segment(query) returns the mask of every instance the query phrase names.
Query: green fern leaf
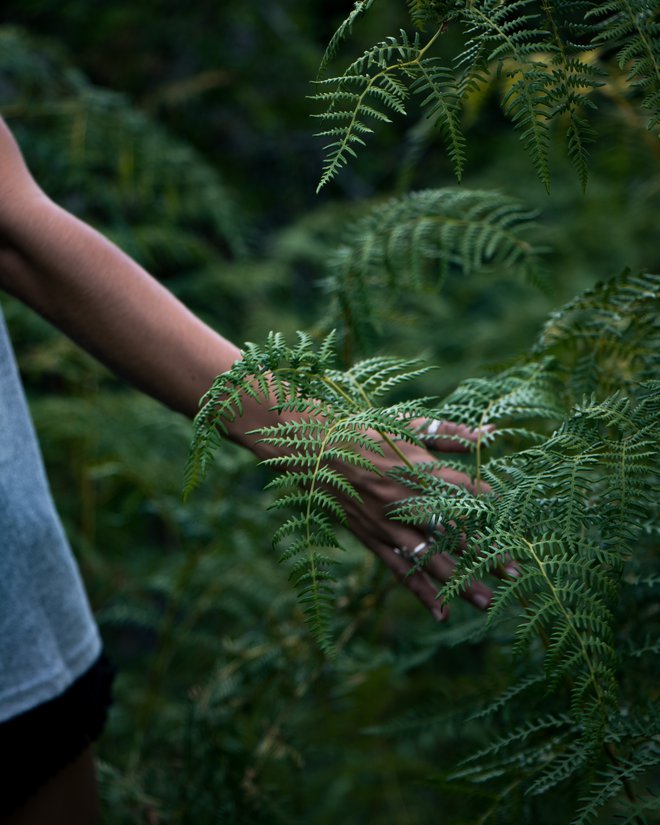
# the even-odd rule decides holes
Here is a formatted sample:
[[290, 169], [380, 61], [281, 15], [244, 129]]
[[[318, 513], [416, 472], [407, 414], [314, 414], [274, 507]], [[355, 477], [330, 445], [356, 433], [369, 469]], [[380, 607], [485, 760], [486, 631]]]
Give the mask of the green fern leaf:
[[559, 784], [574, 776], [578, 772], [582, 770], [593, 754], [591, 750], [585, 747], [583, 740], [574, 740], [566, 745], [564, 750], [556, 754], [551, 760], [549, 765], [537, 775], [533, 782], [527, 787], [525, 793], [532, 796], [546, 793], [554, 788]]
[[550, 186], [548, 156], [550, 137], [548, 123], [552, 109], [551, 76], [545, 63], [536, 56], [547, 51], [550, 34], [538, 25], [540, 18], [533, 0], [517, 0], [504, 4], [496, 0], [487, 0], [478, 4], [468, 4], [462, 13], [470, 38], [460, 64], [469, 67], [480, 61], [484, 69], [488, 63], [496, 63], [509, 83], [502, 100], [503, 110], [520, 131], [522, 141], [530, 155], [536, 171], [547, 190]]
[[307, 621], [320, 648], [329, 655], [333, 654], [330, 626], [335, 561], [325, 551], [342, 549], [332, 524], [345, 522], [344, 501], [361, 498], [341, 470], [348, 464], [377, 472], [369, 455], [383, 455], [383, 440], [396, 450], [396, 442], [421, 443], [409, 423], [426, 411], [420, 400], [381, 407], [376, 404], [383, 396], [426, 371], [418, 361], [380, 357], [365, 360], [344, 371], [333, 369], [335, 335], [331, 334], [317, 348], [308, 334], [298, 333], [297, 343], [289, 348], [280, 334], [271, 332], [264, 347], [249, 343], [243, 351], [243, 359], [235, 363], [230, 371], [218, 377], [206, 395], [196, 420], [188, 475], [193, 485], [201, 478], [218, 444], [217, 432], [226, 432], [228, 424], [241, 414], [246, 397], [277, 409], [282, 417], [281, 423], [258, 430], [260, 443], [276, 449], [278, 453], [263, 462], [279, 472], [267, 486], [278, 493], [273, 509], [293, 512], [273, 537], [280, 550], [280, 560], [292, 564], [291, 576]]
[[334, 300], [336, 321], [343, 324], [346, 336], [354, 334], [360, 344], [382, 331], [391, 318], [394, 307], [401, 305], [407, 295], [438, 289], [451, 272], [469, 276], [480, 271], [506, 269], [531, 278], [537, 270], [542, 250], [526, 238], [534, 227], [535, 214], [515, 200], [493, 192], [447, 189], [421, 191], [388, 201], [374, 208], [350, 229], [343, 243], [329, 261], [326, 288]]
[[642, 106], [649, 110], [649, 130], [660, 124], [660, 108], [658, 104], [660, 93], [660, 12], [654, 0], [610, 0], [609, 2], [601, 3], [587, 13], [586, 20], [595, 23], [596, 32], [593, 38], [593, 45], [617, 48], [620, 68], [627, 69], [628, 82], [642, 92]]
[[[326, 155], [323, 165], [323, 172], [317, 191], [334, 178], [351, 157], [356, 157], [356, 148], [365, 145], [363, 137], [374, 132], [368, 121], [389, 122], [389, 113], [406, 114], [405, 103], [410, 91], [401, 77], [418, 76], [423, 57], [431, 41], [423, 46], [417, 33], [412, 41], [402, 29], [398, 38], [390, 37], [368, 50], [345, 70], [343, 76], [315, 81], [321, 90], [311, 97], [327, 107], [323, 113], [314, 115], [330, 126], [317, 134], [323, 137], [336, 138], [325, 146]], [[347, 110], [341, 107], [350, 102], [351, 108]]]
[[620, 792], [622, 779], [630, 780], [639, 775], [660, 764], [660, 746], [656, 743], [650, 743], [639, 748], [632, 759], [620, 759], [616, 765], [611, 765], [601, 771], [599, 780], [593, 786], [588, 796], [584, 798], [583, 803], [575, 818], [571, 821], [571, 825], [588, 825], [594, 821], [605, 804]]
[[326, 70], [328, 65], [335, 55], [339, 47], [343, 41], [352, 31], [353, 24], [358, 17], [366, 12], [372, 5], [375, 0], [356, 0], [353, 8], [349, 14], [342, 22], [331, 38], [323, 56], [318, 71], [317, 79], [322, 77]]
[[457, 80], [453, 71], [442, 66], [437, 58], [427, 58], [419, 61], [409, 73], [412, 80], [410, 88], [413, 93], [422, 97], [421, 104], [428, 118], [435, 119], [435, 123], [442, 135], [458, 181], [462, 180], [466, 157], [466, 142], [462, 129], [462, 98], [465, 91], [461, 83]]

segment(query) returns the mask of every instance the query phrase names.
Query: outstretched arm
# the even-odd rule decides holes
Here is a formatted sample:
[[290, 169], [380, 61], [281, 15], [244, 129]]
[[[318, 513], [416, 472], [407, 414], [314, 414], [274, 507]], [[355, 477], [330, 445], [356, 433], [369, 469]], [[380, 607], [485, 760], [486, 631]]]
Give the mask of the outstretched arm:
[[[133, 260], [90, 227], [52, 202], [34, 182], [9, 129], [0, 117], [0, 286], [26, 303], [128, 381], [174, 409], [192, 417], [197, 412], [199, 400], [217, 375], [229, 369], [240, 356], [238, 348], [205, 325]], [[379, 460], [380, 476], [349, 465], [341, 469], [361, 495], [362, 503], [346, 502], [350, 527], [356, 536], [386, 564], [439, 620], [446, 615], [435, 599], [437, 588], [430, 578], [445, 582], [450, 576], [455, 562], [443, 553], [433, 558], [423, 572], [407, 575], [412, 563], [394, 549], [419, 547], [426, 537], [418, 529], [389, 520], [387, 509], [410, 493], [385, 474], [400, 461], [388, 448]], [[267, 451], [249, 431], [278, 422], [277, 413], [248, 399], [242, 417], [229, 424], [229, 438], [263, 457]], [[477, 582], [465, 595], [477, 607], [486, 608], [491, 591]], [[425, 450], [407, 444], [404, 448], [411, 463], [424, 463], [433, 460]], [[446, 481], [470, 488], [470, 479], [461, 472], [439, 469]], [[444, 436], [453, 434], [455, 425], [443, 425], [437, 434], [440, 447]], [[459, 434], [471, 436], [463, 427]]]
[[[227, 369], [240, 357], [239, 349], [204, 324], [126, 254], [99, 233], [52, 202], [35, 183], [6, 124], [0, 118], [0, 286], [26, 303], [127, 380], [174, 409], [191, 416], [196, 413], [199, 399], [217, 374]], [[245, 441], [242, 431], [231, 433], [238, 441]], [[250, 429], [249, 421], [240, 430]]]

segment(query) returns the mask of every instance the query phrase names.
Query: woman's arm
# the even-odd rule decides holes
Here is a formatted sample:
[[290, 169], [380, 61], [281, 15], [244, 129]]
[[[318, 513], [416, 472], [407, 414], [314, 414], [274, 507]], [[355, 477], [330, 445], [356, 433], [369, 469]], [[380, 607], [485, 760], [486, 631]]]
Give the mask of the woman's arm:
[[[136, 263], [102, 235], [52, 202], [39, 188], [26, 167], [18, 147], [6, 124], [0, 119], [0, 286], [27, 304], [128, 381], [174, 409], [193, 417], [197, 410], [199, 397], [208, 389], [216, 375], [226, 370], [240, 357], [239, 349], [200, 321], [170, 293]], [[246, 420], [231, 434], [234, 439], [251, 447], [243, 432], [258, 423]], [[263, 422], [264, 408], [259, 408], [259, 422]]]
[[[200, 399], [217, 375], [229, 369], [240, 356], [238, 348], [204, 324], [134, 261], [96, 231], [52, 202], [40, 189], [29, 172], [11, 132], [0, 117], [0, 286], [42, 315], [122, 377], [175, 410], [194, 416]], [[381, 474], [370, 473], [349, 464], [340, 469], [361, 495], [361, 502], [345, 501], [349, 525], [354, 534], [392, 570], [439, 620], [447, 615], [435, 599], [437, 588], [429, 577], [445, 582], [456, 564], [446, 553], [433, 557], [423, 573], [408, 575], [412, 563], [395, 552], [395, 548], [415, 548], [427, 538], [421, 530], [388, 519], [388, 508], [410, 493], [387, 476], [387, 471], [401, 461], [384, 445], [385, 456], [373, 458]], [[268, 453], [248, 431], [277, 423], [279, 417], [265, 405], [246, 398], [243, 416], [228, 424], [229, 437], [262, 457]], [[490, 590], [477, 582], [465, 595], [476, 607], [485, 608], [490, 600]], [[401, 445], [412, 464], [433, 461], [427, 450], [409, 445]], [[467, 475], [439, 467], [439, 473], [449, 482], [472, 488]], [[442, 435], [470, 435], [465, 428], [449, 424], [438, 430], [438, 446], [442, 446]]]

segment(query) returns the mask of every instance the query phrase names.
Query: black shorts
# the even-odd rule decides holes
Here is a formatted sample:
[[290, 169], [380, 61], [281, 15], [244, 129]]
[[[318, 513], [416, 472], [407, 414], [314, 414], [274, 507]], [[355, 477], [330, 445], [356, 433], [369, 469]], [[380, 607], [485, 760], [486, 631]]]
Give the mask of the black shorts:
[[101, 655], [92, 666], [59, 696], [0, 724], [0, 761], [3, 765], [0, 786], [0, 817], [8, 815], [23, 804], [45, 783], [84, 752], [100, 735], [105, 725], [108, 709], [112, 701], [112, 686], [115, 670], [105, 655]]

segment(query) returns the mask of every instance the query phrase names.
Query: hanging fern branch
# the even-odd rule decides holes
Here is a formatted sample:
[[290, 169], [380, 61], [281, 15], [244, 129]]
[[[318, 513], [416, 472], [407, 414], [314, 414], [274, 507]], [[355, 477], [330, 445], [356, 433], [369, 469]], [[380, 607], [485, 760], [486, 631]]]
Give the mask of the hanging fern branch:
[[[454, 779], [466, 778], [479, 779], [496, 771], [501, 774], [506, 772], [511, 763], [523, 764], [530, 770], [529, 757], [532, 753], [538, 759], [533, 746], [526, 752], [516, 747], [539, 734], [547, 735], [549, 731], [556, 734], [555, 744], [575, 734], [575, 728], [569, 715], [547, 715], [526, 723], [518, 728], [507, 733], [481, 750], [471, 755], [462, 762], [464, 767], [450, 775]], [[514, 752], [507, 757], [502, 754], [512, 748]], [[495, 757], [492, 762], [484, 760]]]
[[317, 80], [324, 75], [328, 65], [335, 55], [339, 47], [343, 41], [352, 31], [353, 24], [358, 17], [366, 12], [372, 5], [375, 0], [356, 0], [353, 8], [349, 14], [342, 22], [331, 38], [322, 58], [318, 71]]
[[601, 397], [621, 389], [632, 390], [636, 383], [654, 378], [657, 374], [657, 353], [660, 348], [660, 276], [656, 274], [626, 272], [581, 294], [551, 315], [542, 330], [534, 348], [535, 355], [555, 358], [567, 405], [575, 404], [586, 393], [596, 392]]
[[[496, 711], [521, 689], [544, 706], [567, 707], [562, 697], [568, 689], [571, 727], [567, 736], [550, 730], [525, 747], [515, 747], [534, 730], [535, 721], [523, 723], [505, 742], [511, 754], [477, 754], [455, 777], [480, 781], [499, 776], [525, 783], [528, 795], [546, 793], [569, 778], [583, 775], [587, 765], [599, 764], [608, 779], [606, 798], [596, 786], [590, 792], [589, 817], [612, 796], [623, 791], [634, 810], [648, 803], [632, 789], [631, 779], [657, 764], [655, 725], [634, 718], [620, 698], [621, 678], [615, 630], [622, 589], [622, 568], [636, 551], [650, 524], [657, 524], [657, 498], [660, 491], [660, 392], [657, 327], [660, 281], [657, 276], [626, 273], [583, 294], [553, 315], [543, 331], [531, 362], [487, 378], [463, 382], [433, 414], [478, 427], [486, 421], [497, 423], [496, 437], [539, 438], [544, 419], [558, 428], [535, 446], [484, 463], [477, 449], [478, 476], [490, 485], [491, 495], [477, 499], [459, 494], [408, 473], [400, 474], [417, 495], [401, 503], [396, 515], [408, 523], [424, 524], [441, 514], [445, 530], [435, 535], [434, 552], [461, 552], [453, 577], [440, 593], [444, 601], [452, 600], [474, 581], [500, 570], [505, 559], [517, 559], [517, 576], [505, 576], [495, 591], [487, 622], [506, 627], [516, 622], [514, 653], [536, 662], [542, 655], [543, 671], [512, 687], [491, 705]], [[608, 364], [608, 371], [591, 369], [591, 389], [617, 382], [627, 390], [576, 402], [569, 373], [582, 352], [596, 352], [597, 363]], [[646, 639], [626, 658], [657, 655], [657, 646]], [[653, 574], [634, 578], [638, 589], [656, 580]], [[650, 749], [656, 755], [647, 761], [643, 754]], [[574, 405], [568, 416], [564, 404]]]
[[657, 4], [651, 0], [612, 0], [609, 2], [599, 3], [587, 13], [586, 19], [595, 23], [595, 31], [593, 42], [595, 46], [616, 47], [619, 66], [622, 70], [627, 70], [627, 81], [642, 93], [642, 106], [649, 110], [649, 130], [660, 124], [660, 10]]
[[433, 120], [443, 138], [457, 181], [462, 180], [466, 159], [466, 141], [462, 128], [462, 100], [469, 90], [474, 87], [474, 78], [456, 77], [453, 71], [447, 68], [435, 57], [420, 62], [412, 71], [406, 70], [411, 80], [410, 88], [413, 93], [422, 97], [420, 104], [426, 113], [426, 117]]
[[316, 81], [323, 89], [311, 98], [327, 106], [325, 112], [316, 116], [331, 126], [317, 135], [335, 139], [324, 147], [327, 153], [322, 176], [317, 191], [333, 178], [348, 161], [349, 156], [356, 157], [356, 147], [365, 145], [364, 137], [374, 131], [368, 122], [390, 123], [389, 111], [406, 115], [405, 104], [411, 90], [416, 94], [423, 96], [422, 106], [429, 107], [429, 116], [443, 115], [443, 133], [448, 142], [448, 150], [458, 177], [461, 175], [464, 161], [464, 143], [457, 114], [457, 88], [445, 85], [449, 75], [436, 61], [425, 56], [444, 29], [444, 24], [423, 46], [418, 32], [412, 40], [402, 29], [398, 38], [391, 37], [368, 50], [339, 77]]
[[[451, 420], [457, 420], [481, 429], [488, 423], [496, 424], [499, 434], [512, 423], [534, 419], [545, 419], [555, 422], [561, 419], [565, 411], [557, 399], [558, 381], [552, 370], [550, 361], [542, 361], [516, 366], [490, 377], [471, 379], [462, 382], [443, 402], [435, 412]], [[535, 430], [517, 427], [516, 432], [534, 438]]]
[[[327, 147], [319, 189], [336, 176], [373, 130], [373, 123], [389, 123], [392, 111], [404, 115], [409, 94], [420, 95], [422, 109], [438, 126], [457, 178], [461, 180], [466, 160], [466, 143], [462, 128], [462, 111], [469, 96], [484, 85], [503, 81], [502, 109], [517, 131], [545, 188], [550, 188], [549, 149], [553, 122], [564, 122], [568, 155], [584, 188], [586, 184], [589, 146], [596, 137], [589, 118], [596, 107], [592, 96], [603, 84], [604, 73], [597, 60], [583, 54], [588, 47], [599, 57], [615, 46], [620, 70], [625, 71], [627, 83], [641, 91], [651, 128], [660, 123], [660, 25], [657, 6], [650, 0], [615, 0], [602, 4], [556, 0], [491, 0], [443, 2], [407, 0], [408, 11], [417, 32], [413, 38], [403, 31], [369, 49], [339, 76], [321, 81], [321, 90], [313, 97], [326, 108], [319, 116], [329, 127], [320, 134], [334, 139]], [[442, 35], [449, 29], [460, 28], [465, 45], [448, 65], [432, 53]], [[360, 3], [352, 10], [331, 42], [331, 55], [357, 15], [366, 12], [370, 4]], [[419, 32], [434, 32], [423, 45]]]
[[553, 44], [551, 63], [552, 103], [550, 118], [561, 118], [567, 121], [566, 136], [568, 155], [578, 175], [582, 188], [586, 189], [588, 174], [589, 145], [595, 141], [595, 133], [586, 116], [587, 111], [597, 109], [594, 101], [588, 96], [588, 92], [603, 85], [601, 68], [580, 59], [579, 55], [570, 54], [568, 49], [573, 27], [571, 20], [567, 20], [564, 15], [585, 15], [589, 8], [588, 2], [566, 4], [542, 0], [541, 4], [544, 16]]
[[470, 39], [458, 65], [482, 64], [482, 70], [495, 63], [498, 74], [502, 73], [507, 80], [507, 89], [502, 100], [503, 110], [520, 132], [522, 141], [530, 156], [537, 174], [548, 189], [550, 185], [548, 154], [550, 138], [547, 122], [551, 112], [551, 79], [546, 63], [537, 57], [543, 53], [549, 42], [549, 32], [539, 27], [540, 19], [531, 0], [520, 0], [503, 4], [498, 0], [486, 0], [482, 3], [469, 4], [462, 13]]
[[531, 277], [536, 273], [541, 250], [525, 237], [533, 230], [535, 214], [516, 200], [495, 192], [462, 190], [446, 188], [418, 192], [388, 201], [374, 208], [350, 229], [345, 240], [328, 263], [329, 277], [326, 284], [336, 303], [333, 322], [340, 325], [346, 338], [354, 334], [359, 345], [381, 333], [385, 325], [391, 322], [394, 309], [409, 295], [439, 290], [449, 272], [470, 276], [484, 269], [501, 269]]

